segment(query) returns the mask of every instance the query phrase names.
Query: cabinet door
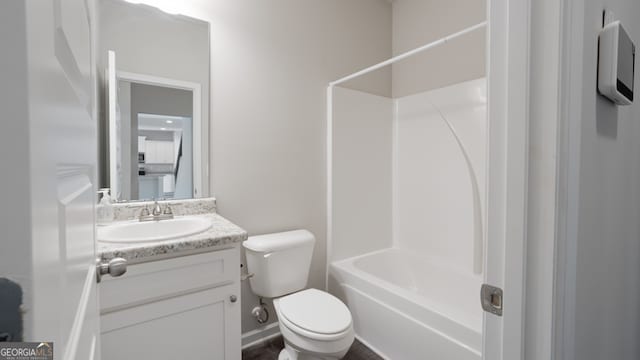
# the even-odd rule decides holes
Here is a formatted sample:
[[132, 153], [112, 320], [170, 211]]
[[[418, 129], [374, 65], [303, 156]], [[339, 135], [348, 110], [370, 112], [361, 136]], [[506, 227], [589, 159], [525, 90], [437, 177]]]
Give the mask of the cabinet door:
[[154, 141], [146, 140], [145, 143], [145, 154], [146, 158], [145, 159], [146, 163], [152, 164], [157, 162], [157, 147], [155, 142]]
[[169, 142], [167, 141], [162, 143], [163, 151], [162, 149], [163, 159], [162, 163], [169, 164], [173, 163], [174, 159], [173, 160], [174, 152], [174, 147], [173, 142]]
[[[141, 359], [168, 360], [182, 359], [205, 360], [240, 360], [241, 355], [240, 334], [240, 315], [239, 284], [235, 282], [228, 285], [201, 291], [102, 315], [102, 360], [137, 360]], [[239, 298], [232, 302], [231, 295], [235, 295]]]

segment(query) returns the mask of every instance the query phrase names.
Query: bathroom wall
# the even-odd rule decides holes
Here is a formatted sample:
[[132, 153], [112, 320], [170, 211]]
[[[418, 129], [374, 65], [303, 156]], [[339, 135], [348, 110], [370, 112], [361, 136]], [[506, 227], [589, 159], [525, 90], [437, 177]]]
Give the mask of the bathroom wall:
[[[481, 29], [440, 47], [402, 61], [393, 65], [393, 96], [397, 98], [485, 76], [485, 30]], [[486, 0], [394, 0], [393, 5], [393, 54], [397, 55], [486, 20]]]
[[451, 122], [467, 150], [477, 177], [481, 201], [485, 200], [486, 152], [486, 79], [479, 79], [431, 91], [396, 99], [396, 140], [395, 151], [396, 172], [394, 182], [395, 194], [394, 245], [429, 258], [435, 262], [466, 272], [473, 271], [474, 232], [473, 221], [473, 196], [471, 182], [463, 155], [452, 134], [437, 109]]
[[[220, 0], [212, 3], [212, 87], [212, 192], [218, 199], [219, 211], [249, 231], [250, 235], [301, 228], [312, 230], [317, 239], [309, 286], [324, 288], [326, 246], [325, 93], [328, 82], [390, 57], [391, 6], [384, 0], [326, 1], [281, 0], [265, 2]], [[383, 75], [357, 87], [381, 93], [388, 92], [391, 83]], [[243, 314], [248, 314], [257, 301], [245, 283], [243, 294]], [[255, 328], [254, 318], [243, 316], [243, 332]]]
[[[565, 318], [573, 320], [573, 339], [564, 339], [576, 359], [586, 360], [607, 359], [631, 360], [640, 358], [640, 221], [640, 105], [637, 98], [631, 106], [616, 106], [605, 98], [597, 94], [597, 64], [598, 34], [602, 26], [602, 11], [606, 9], [614, 12], [636, 44], [640, 44], [640, 2], [633, 0], [594, 0], [583, 4], [577, 1], [572, 10], [575, 23], [584, 25], [570, 41], [580, 45], [573, 53], [572, 67], [582, 76], [571, 77], [571, 87], [581, 93], [577, 105], [571, 104], [577, 113], [570, 120], [570, 145], [577, 146], [579, 153], [573, 154], [569, 161], [580, 166], [572, 167], [575, 176], [568, 185], [575, 205], [575, 213], [569, 212], [569, 218], [575, 217], [576, 221], [568, 224], [577, 230], [575, 238], [569, 238], [572, 262], [565, 264], [573, 271], [574, 281], [567, 283], [565, 297], [574, 302]], [[640, 76], [636, 57], [635, 87], [637, 92]]]
[[188, 90], [176, 89], [150, 85], [133, 83], [131, 86], [131, 117], [136, 117], [140, 113], [163, 115], [182, 117], [193, 117], [193, 101], [192, 92]]
[[[271, 0], [267, 2], [244, 0], [187, 0], [178, 2], [166, 0], [144, 0], [152, 5], [211, 22], [211, 193], [218, 198], [219, 212], [249, 231], [251, 235], [301, 228], [312, 230], [317, 239], [309, 286], [323, 289], [326, 259], [325, 96], [328, 82], [391, 57], [391, 4], [385, 0]], [[350, 86], [379, 94], [390, 94], [391, 84], [388, 72], [358, 82]], [[248, 314], [257, 301], [245, 282], [243, 286], [243, 332], [257, 329], [256, 321]]]
[[330, 256], [332, 261], [338, 260], [390, 247], [392, 243], [392, 181], [393, 99], [335, 86], [333, 97], [333, 221], [332, 246]]

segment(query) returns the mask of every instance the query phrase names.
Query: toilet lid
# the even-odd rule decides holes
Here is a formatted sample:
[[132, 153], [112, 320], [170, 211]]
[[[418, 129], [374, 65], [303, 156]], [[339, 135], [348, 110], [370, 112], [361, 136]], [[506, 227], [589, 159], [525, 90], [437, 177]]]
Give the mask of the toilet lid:
[[279, 306], [280, 314], [293, 324], [301, 328], [310, 332], [324, 334], [334, 334], [342, 332], [348, 329], [351, 324], [352, 319], [349, 310], [344, 303], [334, 296], [323, 291], [315, 289], [308, 289], [303, 291], [292, 294], [279, 299]]

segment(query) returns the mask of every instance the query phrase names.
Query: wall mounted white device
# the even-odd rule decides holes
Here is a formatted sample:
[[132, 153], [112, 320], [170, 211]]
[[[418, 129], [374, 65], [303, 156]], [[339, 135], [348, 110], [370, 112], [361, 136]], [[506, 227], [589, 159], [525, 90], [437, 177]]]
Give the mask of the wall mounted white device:
[[619, 21], [614, 21], [604, 26], [599, 36], [599, 55], [598, 78], [598, 92], [618, 105], [629, 105], [633, 102], [634, 80], [635, 54], [635, 46]]

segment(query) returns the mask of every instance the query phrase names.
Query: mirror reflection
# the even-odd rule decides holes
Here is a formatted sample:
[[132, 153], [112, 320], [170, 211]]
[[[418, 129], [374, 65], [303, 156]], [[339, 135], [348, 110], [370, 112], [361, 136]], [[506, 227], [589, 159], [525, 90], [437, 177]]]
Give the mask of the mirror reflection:
[[[186, 90], [166, 88], [120, 80], [118, 84], [121, 126], [121, 134], [130, 133], [130, 141], [122, 141], [123, 145], [130, 145], [131, 149], [123, 149], [121, 161], [124, 169], [129, 162], [130, 171], [122, 171], [123, 175], [132, 175], [122, 179], [121, 195], [122, 199], [188, 198], [193, 196], [193, 158], [192, 93]], [[170, 108], [162, 109], [164, 104], [171, 104]], [[125, 92], [129, 96], [123, 96]]]
[[120, 201], [159, 199], [181, 199], [208, 196], [208, 187], [204, 177], [207, 173], [209, 73], [209, 23], [180, 15], [167, 14], [153, 7], [116, 0], [101, 0], [100, 5], [99, 38], [100, 66], [104, 68], [103, 89], [102, 96], [105, 110], [102, 114], [100, 168], [101, 187], [110, 188], [112, 197]]

